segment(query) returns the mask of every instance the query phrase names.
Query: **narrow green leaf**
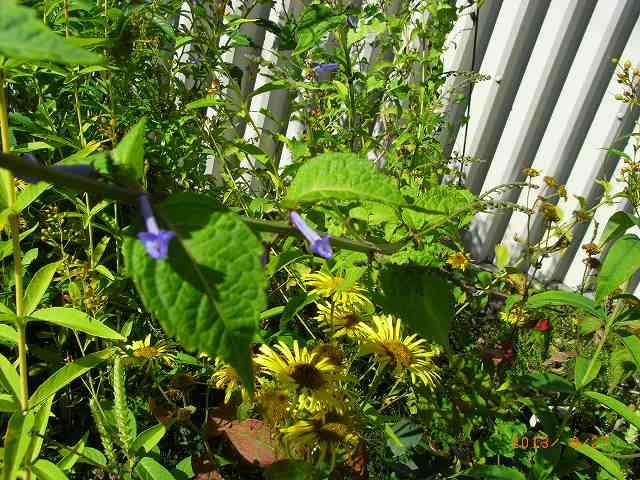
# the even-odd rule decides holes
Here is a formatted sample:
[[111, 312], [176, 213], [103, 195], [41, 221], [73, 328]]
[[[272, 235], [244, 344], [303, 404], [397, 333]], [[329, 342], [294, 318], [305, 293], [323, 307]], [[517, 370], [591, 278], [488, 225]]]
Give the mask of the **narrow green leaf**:
[[170, 245], [168, 258], [160, 261], [152, 259], [136, 237], [127, 237], [123, 246], [126, 268], [131, 274], [145, 306], [159, 321], [168, 334], [176, 337], [186, 349], [199, 351], [224, 358], [237, 370], [244, 384], [250, 389], [253, 384], [250, 345], [258, 326], [260, 313], [266, 308], [264, 272], [259, 259], [263, 252], [263, 247], [248, 226], [235, 214], [215, 210], [212, 199], [204, 195], [184, 193], [174, 195], [156, 209], [160, 216], [177, 235]]
[[14, 396], [17, 402], [20, 400], [21, 384], [19, 375], [13, 365], [4, 355], [0, 354], [0, 384], [4, 390], [6, 392]]
[[640, 340], [636, 335], [631, 335], [622, 338], [625, 345], [630, 352], [632, 356], [633, 360], [637, 367], [640, 371]]
[[372, 162], [363, 157], [349, 153], [325, 153], [308, 160], [300, 167], [296, 176], [289, 187], [287, 195], [281, 204], [286, 208], [292, 208], [301, 203], [309, 203], [324, 200], [370, 200], [395, 205], [401, 205], [405, 203], [402, 195], [393, 180], [376, 169]]
[[52, 185], [45, 182], [37, 182], [36, 184], [30, 185], [19, 193], [16, 199], [16, 212], [22, 212], [26, 208], [34, 201], [44, 192], [50, 188]]
[[557, 290], [550, 290], [532, 296], [528, 298], [527, 303], [528, 307], [533, 308], [539, 308], [551, 305], [556, 306], [569, 305], [586, 312], [596, 317], [602, 317], [603, 313], [601, 308], [592, 300], [577, 293]]
[[504, 243], [500, 243], [495, 246], [495, 263], [497, 267], [501, 270], [508, 266], [510, 259], [510, 253], [508, 248]]
[[160, 423], [149, 428], [138, 435], [132, 444], [130, 450], [132, 454], [137, 454], [141, 449], [145, 453], [149, 453], [159, 442], [163, 438], [167, 431], [167, 425], [163, 423]]
[[36, 273], [30, 282], [24, 294], [24, 312], [25, 316], [30, 315], [37, 307], [50, 284], [57, 270], [60, 266], [62, 262], [54, 262], [40, 268]]
[[594, 361], [590, 371], [587, 372], [591, 359], [581, 355], [576, 358], [575, 371], [575, 384], [577, 391], [583, 388], [593, 381], [597, 376], [601, 367], [601, 363], [599, 359]]
[[143, 457], [136, 465], [134, 469], [135, 474], [139, 480], [175, 480], [175, 478], [166, 468], [150, 457]]
[[31, 459], [32, 463], [37, 459], [40, 453], [49, 419], [54, 398], [52, 395], [44, 402], [40, 405], [35, 414], [35, 418], [33, 430], [34, 434], [31, 439], [29, 446], [27, 450], [26, 458]]
[[624, 418], [637, 428], [640, 429], [640, 415], [616, 399], [601, 393], [590, 391], [584, 392], [585, 396], [589, 397], [612, 409], [613, 410]]
[[135, 126], [131, 128], [127, 134], [118, 144], [112, 152], [112, 156], [116, 165], [123, 168], [126, 175], [133, 180], [140, 181], [144, 174], [144, 151], [146, 118], [144, 116]]
[[591, 459], [603, 468], [617, 480], [625, 480], [625, 476], [618, 463], [611, 459], [601, 452], [585, 443], [579, 442], [569, 442], [569, 446], [575, 450]]
[[68, 478], [64, 472], [55, 464], [45, 459], [39, 459], [33, 463], [31, 467], [33, 472], [37, 475], [38, 479], [43, 480], [68, 480]]
[[61, 307], [52, 307], [50, 308], [40, 309], [32, 313], [28, 318], [29, 321], [45, 321], [52, 324], [65, 327], [84, 332], [97, 337], [124, 341], [125, 339], [122, 335], [108, 327], [101, 322], [92, 318], [85, 313], [73, 308]]
[[217, 96], [212, 97], [205, 97], [194, 101], [187, 104], [184, 108], [187, 110], [193, 110], [201, 108], [205, 108], [222, 104], [223, 100]]
[[479, 479], [486, 480], [490, 479], [495, 480], [527, 480], [526, 476], [516, 469], [511, 467], [496, 465], [480, 465], [465, 471], [464, 474]]
[[[0, 260], [1, 260], [13, 254], [13, 244], [11, 240], [7, 240], [5, 241], [0, 241]], [[33, 227], [23, 232], [19, 235], [20, 240], [22, 240], [28, 236], [35, 231], [39, 227], [37, 222]]]
[[16, 330], [12, 327], [4, 324], [0, 324], [0, 343], [6, 343], [4, 344], [14, 345], [18, 343], [18, 335]]
[[82, 456], [78, 459], [78, 463], [84, 463], [96, 466], [105, 467], [107, 464], [107, 460], [104, 454], [100, 451], [94, 448], [90, 447], [85, 447]]
[[35, 11], [25, 7], [19, 6], [12, 0], [2, 0], [1, 4], [2, 14], [0, 18], [0, 55], [13, 59], [25, 61], [48, 61], [67, 64], [94, 64], [103, 61], [100, 56], [72, 45], [63, 38], [50, 30], [35, 17]]
[[58, 463], [57, 465], [61, 470], [67, 471], [71, 469], [76, 464], [84, 450], [85, 445], [88, 438], [89, 432], [87, 431], [82, 437], [79, 441], [70, 448], [61, 449], [60, 453], [64, 456]]
[[16, 412], [19, 408], [19, 403], [13, 395], [5, 393], [0, 393], [0, 412]]
[[9, 420], [4, 439], [4, 462], [2, 472], [3, 476], [3, 480], [14, 480], [17, 472], [21, 465], [27, 450], [34, 421], [33, 413], [29, 412], [25, 415], [19, 411], [13, 413]]
[[526, 375], [524, 378], [531, 387], [537, 389], [562, 392], [565, 393], [574, 393], [574, 388], [572, 384], [564, 378], [556, 374], [545, 372], [536, 372]]
[[113, 356], [117, 349], [114, 347], [90, 354], [71, 363], [61, 368], [44, 381], [36, 390], [29, 400], [30, 407], [33, 407], [52, 396], [59, 390], [67, 385], [77, 378], [108, 359]]
[[627, 230], [636, 224], [636, 218], [624, 211], [617, 211], [609, 219], [604, 229], [603, 230], [598, 243], [603, 246], [610, 241], [614, 241], [621, 237]]
[[444, 278], [433, 272], [422, 271], [399, 267], [389, 267], [381, 273], [381, 284], [384, 295], [380, 299], [384, 310], [399, 317], [416, 332], [425, 338], [447, 347], [449, 346], [449, 334], [450, 324], [454, 314], [454, 305], [453, 288]]
[[632, 234], [627, 234], [615, 241], [609, 250], [605, 258], [597, 278], [597, 285], [595, 297], [596, 303], [600, 303], [610, 294], [624, 282], [630, 278], [640, 267], [640, 238]]

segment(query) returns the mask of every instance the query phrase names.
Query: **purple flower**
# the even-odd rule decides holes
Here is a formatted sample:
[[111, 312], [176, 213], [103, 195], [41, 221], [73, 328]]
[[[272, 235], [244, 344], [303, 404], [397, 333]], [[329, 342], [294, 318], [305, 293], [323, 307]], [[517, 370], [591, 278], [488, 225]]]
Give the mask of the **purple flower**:
[[329, 259], [334, 255], [330, 244], [331, 237], [328, 235], [321, 236], [304, 222], [302, 218], [295, 210], [290, 213], [290, 219], [296, 229], [298, 229], [308, 241], [312, 252], [324, 258]]
[[329, 73], [334, 71], [338, 69], [339, 65], [336, 63], [327, 63], [325, 64], [320, 64], [314, 67], [314, 69], [316, 76], [326, 73]]
[[163, 259], [167, 257], [170, 240], [176, 235], [174, 231], [168, 231], [159, 229], [150, 204], [147, 194], [144, 193], [139, 196], [139, 203], [145, 222], [147, 231], [138, 233], [137, 237], [143, 244], [148, 254], [155, 259]]
[[357, 16], [353, 15], [349, 15], [346, 20], [347, 21], [347, 25], [355, 30], [357, 29], [358, 21], [359, 20]]

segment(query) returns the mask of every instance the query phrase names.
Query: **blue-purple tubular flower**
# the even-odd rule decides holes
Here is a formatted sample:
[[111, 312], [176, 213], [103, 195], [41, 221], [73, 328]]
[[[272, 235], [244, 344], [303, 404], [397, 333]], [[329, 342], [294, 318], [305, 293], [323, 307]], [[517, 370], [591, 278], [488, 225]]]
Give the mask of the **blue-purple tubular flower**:
[[319, 75], [332, 72], [338, 69], [339, 65], [336, 63], [327, 63], [325, 64], [320, 64], [314, 67], [315, 75]]
[[138, 233], [137, 237], [142, 243], [149, 255], [156, 260], [167, 258], [170, 240], [175, 236], [175, 232], [163, 230], [159, 229], [158, 225], [154, 216], [147, 194], [141, 194], [139, 198], [139, 203], [145, 222], [147, 231]]
[[353, 15], [349, 15], [346, 20], [348, 26], [355, 30], [357, 29], [358, 21], [359, 20], [357, 16]]
[[296, 211], [292, 211], [290, 214], [290, 219], [296, 229], [298, 229], [309, 242], [311, 251], [321, 257], [328, 259], [333, 256], [333, 251], [330, 243], [331, 237], [328, 235], [321, 236], [305, 223], [301, 216]]

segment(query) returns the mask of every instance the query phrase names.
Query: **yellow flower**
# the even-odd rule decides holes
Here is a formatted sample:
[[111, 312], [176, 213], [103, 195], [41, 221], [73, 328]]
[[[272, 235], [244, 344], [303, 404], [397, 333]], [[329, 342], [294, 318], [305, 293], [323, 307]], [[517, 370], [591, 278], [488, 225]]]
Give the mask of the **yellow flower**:
[[464, 271], [466, 270], [470, 262], [468, 257], [464, 251], [458, 251], [453, 253], [448, 256], [447, 263], [451, 265], [453, 268], [458, 269]]
[[315, 411], [324, 406], [336, 404], [338, 387], [336, 375], [337, 367], [330, 362], [328, 358], [319, 356], [316, 352], [309, 352], [306, 347], [300, 348], [297, 341], [293, 342], [293, 351], [284, 343], [280, 341], [275, 347], [275, 351], [265, 344], [260, 347], [260, 353], [255, 358], [255, 363], [262, 367], [263, 371], [278, 381], [285, 389], [293, 391], [298, 394], [298, 404], [299, 408]]
[[374, 327], [364, 324], [359, 326], [363, 340], [360, 350], [360, 355], [375, 354], [376, 359], [382, 368], [391, 365], [394, 369], [394, 374], [398, 376], [408, 373], [413, 384], [419, 380], [426, 385], [433, 386], [440, 378], [437, 367], [431, 359], [439, 353], [438, 349], [428, 350], [425, 346], [426, 341], [419, 338], [414, 334], [403, 338], [401, 331], [402, 325], [399, 319], [394, 322], [393, 316], [373, 316]]
[[280, 429], [285, 444], [296, 449], [300, 447], [306, 447], [312, 449], [308, 452], [312, 455], [318, 453], [318, 462], [322, 462], [326, 457], [327, 453], [333, 456], [337, 447], [342, 444], [348, 443], [354, 445], [357, 440], [357, 436], [353, 431], [351, 419], [348, 416], [334, 412], [328, 413], [318, 413], [309, 419], [299, 420], [292, 426]]
[[313, 289], [311, 293], [316, 293], [322, 297], [331, 299], [334, 303], [344, 305], [364, 305], [371, 304], [370, 300], [364, 295], [364, 289], [356, 283], [347, 281], [344, 277], [338, 276], [333, 276], [323, 272], [317, 272], [304, 275], [305, 283]]
[[528, 317], [524, 308], [520, 306], [513, 306], [508, 312], [504, 311], [499, 314], [502, 320], [512, 325], [522, 326], [527, 323]]
[[176, 357], [170, 344], [163, 340], [159, 341], [155, 345], [151, 345], [151, 336], [149, 333], [143, 341], [137, 340], [126, 348], [131, 351], [133, 358], [143, 364], [151, 362], [160, 362], [169, 367], [174, 366]]
[[285, 390], [269, 385], [261, 389], [257, 399], [257, 404], [258, 410], [267, 423], [274, 425], [282, 424], [290, 414], [291, 406], [290, 396]]
[[216, 359], [214, 364], [217, 369], [212, 375], [210, 382], [212, 384], [218, 389], [225, 390], [224, 404], [229, 403], [231, 396], [239, 388], [243, 399], [248, 398], [248, 394], [244, 387], [236, 370], [219, 359]]
[[347, 335], [352, 336], [358, 334], [358, 326], [368, 318], [368, 313], [364, 311], [361, 305], [350, 305], [336, 304], [332, 310], [331, 306], [326, 304], [318, 304], [318, 312], [315, 318], [322, 324], [322, 327], [326, 334], [331, 335], [332, 329], [334, 337], [339, 337]]
[[336, 346], [327, 342], [326, 344], [321, 344], [313, 348], [312, 353], [316, 353], [319, 358], [326, 358], [332, 365], [339, 366], [343, 363], [344, 359], [344, 355], [343, 351]]

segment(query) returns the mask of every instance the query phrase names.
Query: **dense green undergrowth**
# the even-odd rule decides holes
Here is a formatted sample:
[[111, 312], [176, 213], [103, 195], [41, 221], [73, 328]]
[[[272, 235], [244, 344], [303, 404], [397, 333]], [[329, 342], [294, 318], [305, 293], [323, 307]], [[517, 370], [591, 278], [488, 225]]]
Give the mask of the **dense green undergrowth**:
[[[570, 191], [543, 172], [525, 169], [519, 181], [477, 196], [462, 187], [464, 165], [477, 159], [444, 157], [444, 98], [467, 100], [469, 82], [482, 79], [472, 72], [458, 72], [457, 91], [442, 91], [447, 75], [440, 61], [446, 37], [458, 15], [475, 15], [473, 2], [458, 8], [452, 0], [369, 2], [361, 8], [342, 1], [305, 1], [276, 19], [259, 14], [280, 1], [211, 2], [90, 0], [0, 1], [0, 212], [2, 265], [0, 295], [0, 417], [4, 435], [2, 479], [436, 479], [440, 478], [553, 479], [632, 479], [640, 472], [638, 440], [639, 301], [626, 290], [640, 265], [640, 238], [626, 231], [639, 224], [638, 160], [612, 148], [624, 163], [621, 194], [603, 181], [604, 199], [593, 206], [581, 198], [579, 211], [561, 211]], [[523, 239], [520, 253], [495, 246], [495, 268], [476, 265], [463, 248], [464, 231], [477, 213], [515, 208], [541, 222], [543, 234]], [[535, 277], [543, 261], [572, 244], [572, 232], [599, 208], [625, 197], [633, 210], [617, 212], [586, 246], [584, 280], [579, 291], [547, 290]], [[639, 71], [626, 62], [618, 65], [621, 100], [637, 108]], [[257, 112], [252, 100], [264, 95], [290, 106], [287, 116], [266, 107]], [[510, 188], [530, 191], [531, 205], [511, 205], [500, 198]], [[260, 28], [276, 38], [275, 52], [260, 52]], [[302, 126], [298, 134], [285, 136], [290, 116]], [[256, 71], [265, 82], [251, 89]]]

